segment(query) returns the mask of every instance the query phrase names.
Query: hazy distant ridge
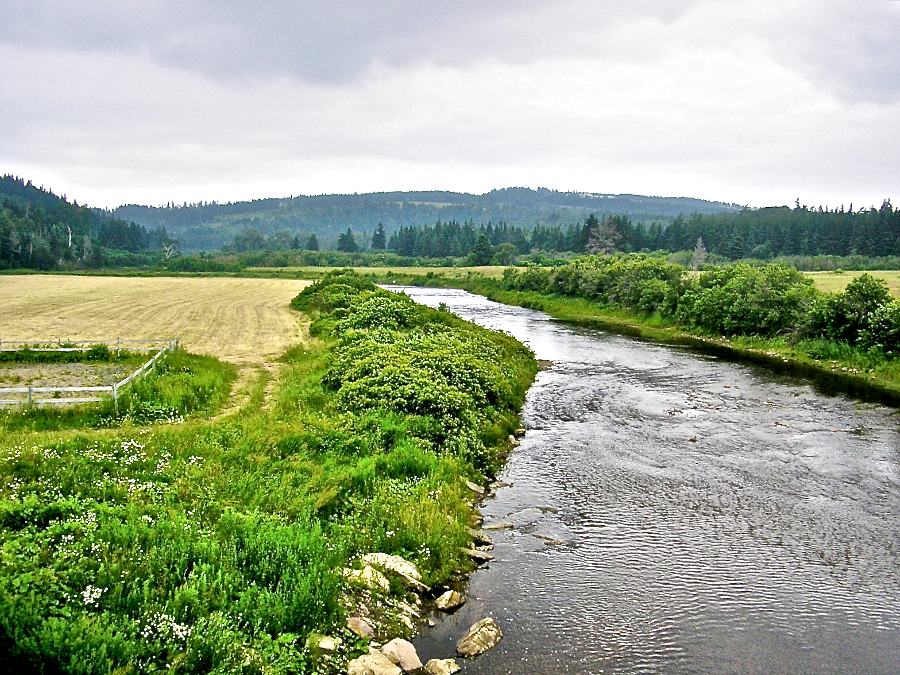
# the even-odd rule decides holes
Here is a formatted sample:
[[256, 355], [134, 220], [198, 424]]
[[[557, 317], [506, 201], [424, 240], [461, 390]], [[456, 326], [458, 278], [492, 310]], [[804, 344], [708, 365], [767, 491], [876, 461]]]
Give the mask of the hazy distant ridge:
[[480, 195], [443, 191], [390, 192], [343, 195], [296, 196], [229, 203], [198, 203], [157, 207], [130, 205], [120, 207], [113, 212], [116, 216], [150, 228], [163, 227], [180, 241], [182, 250], [216, 250], [247, 229], [257, 229], [268, 235], [282, 230], [294, 235], [315, 234], [326, 243], [348, 228], [358, 233], [371, 233], [380, 221], [389, 234], [403, 226], [432, 224], [439, 220], [471, 221], [477, 224], [502, 222], [527, 227], [537, 224], [564, 224], [581, 221], [588, 214], [625, 214], [638, 222], [657, 219], [668, 221], [680, 214], [733, 212], [741, 209], [740, 205], [683, 197], [658, 197], [624, 194], [619, 195], [582, 192], [560, 192], [547, 189], [503, 188]]

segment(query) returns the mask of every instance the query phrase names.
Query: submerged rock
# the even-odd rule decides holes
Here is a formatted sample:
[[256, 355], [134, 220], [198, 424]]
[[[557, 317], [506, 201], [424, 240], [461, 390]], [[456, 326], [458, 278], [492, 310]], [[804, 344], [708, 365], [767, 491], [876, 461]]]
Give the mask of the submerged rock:
[[488, 617], [474, 624], [460, 641], [457, 646], [457, 652], [460, 656], [467, 657], [473, 657], [482, 654], [495, 646], [503, 638], [503, 632], [497, 624], [492, 618]]
[[425, 666], [425, 671], [430, 675], [452, 675], [462, 669], [453, 659], [431, 659]]
[[488, 536], [484, 531], [477, 530], [470, 528], [469, 532], [473, 539], [474, 544], [480, 546], [489, 545], [493, 545], [494, 543], [490, 536]]
[[464, 547], [459, 549], [466, 555], [473, 559], [479, 565], [494, 559], [492, 555], [484, 551]]
[[467, 480], [465, 483], [468, 489], [474, 492], [478, 495], [483, 497], [485, 494], [485, 489], [481, 486], [473, 482]]
[[457, 608], [466, 602], [466, 598], [461, 594], [453, 590], [449, 590], [436, 599], [435, 605], [438, 609], [444, 611], [450, 611]]
[[481, 529], [488, 530], [500, 530], [513, 528], [514, 524], [510, 522], [505, 521], [502, 521], [486, 525]]
[[404, 639], [396, 638], [384, 645], [381, 649], [382, 652], [387, 658], [406, 672], [414, 671], [422, 668], [423, 664], [419, 658], [415, 648], [411, 643]]

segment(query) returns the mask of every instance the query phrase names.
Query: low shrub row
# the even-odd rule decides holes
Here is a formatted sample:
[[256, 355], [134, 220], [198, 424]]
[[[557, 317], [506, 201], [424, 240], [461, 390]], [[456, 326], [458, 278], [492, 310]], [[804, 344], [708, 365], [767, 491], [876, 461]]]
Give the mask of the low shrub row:
[[61, 351], [49, 347], [45, 349], [26, 347], [17, 350], [5, 351], [0, 351], [0, 362], [17, 363], [66, 363], [123, 361], [137, 359], [141, 356], [126, 350], [110, 350], [107, 344], [95, 344], [83, 349], [75, 348], [75, 344], [59, 344], [58, 348], [70, 348], [74, 351]]
[[788, 336], [800, 340], [826, 340], [843, 343], [853, 348], [873, 351], [886, 359], [900, 354], [900, 302], [892, 299], [884, 282], [866, 274], [856, 277], [841, 294], [821, 293], [813, 288], [811, 280], [794, 268], [781, 264], [754, 266], [739, 262], [723, 266], [712, 266], [696, 274], [659, 256], [645, 254], [582, 257], [557, 268], [544, 268], [532, 265], [524, 269], [509, 268], [504, 275], [501, 287], [510, 290], [585, 299], [606, 307], [623, 309], [710, 336]]

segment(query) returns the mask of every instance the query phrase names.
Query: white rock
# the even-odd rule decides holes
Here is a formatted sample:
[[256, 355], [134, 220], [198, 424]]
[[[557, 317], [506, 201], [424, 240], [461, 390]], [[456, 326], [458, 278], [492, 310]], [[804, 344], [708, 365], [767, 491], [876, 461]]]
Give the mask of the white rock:
[[374, 630], [371, 624], [367, 619], [359, 617], [351, 617], [347, 619], [347, 628], [359, 637], [365, 639], [371, 639], [375, 635]]
[[464, 604], [466, 600], [466, 598], [456, 591], [450, 589], [439, 597], [438, 597], [435, 604], [439, 610], [448, 611], [452, 610]]
[[348, 675], [402, 675], [402, 671], [397, 665], [392, 662], [381, 652], [370, 648], [369, 653], [359, 657], [353, 660], [348, 663]]
[[344, 577], [352, 584], [365, 586], [374, 590], [379, 590], [386, 593], [390, 591], [390, 584], [388, 580], [382, 573], [368, 565], [362, 570], [344, 569]]
[[466, 480], [465, 484], [469, 490], [481, 496], [485, 496], [485, 489], [481, 486], [473, 482]]
[[396, 638], [385, 644], [381, 649], [382, 653], [390, 660], [397, 665], [404, 671], [408, 672], [421, 669], [423, 665], [417, 654], [415, 647], [409, 642], [400, 638]]
[[399, 577], [407, 587], [419, 592], [431, 590], [421, 582], [422, 576], [415, 564], [401, 557], [383, 553], [371, 553], [364, 556], [363, 561], [368, 565], [372, 566]]
[[363, 556], [363, 561], [367, 564], [386, 571], [392, 572], [421, 581], [422, 577], [420, 572], [415, 564], [401, 557], [384, 553], [371, 553]]
[[461, 668], [454, 659], [431, 659], [425, 666], [425, 671], [430, 675], [452, 675], [461, 670]]
[[471, 657], [479, 655], [494, 647], [502, 639], [503, 634], [500, 628], [492, 618], [486, 618], [473, 625], [457, 645], [457, 652], [460, 656], [467, 657]]

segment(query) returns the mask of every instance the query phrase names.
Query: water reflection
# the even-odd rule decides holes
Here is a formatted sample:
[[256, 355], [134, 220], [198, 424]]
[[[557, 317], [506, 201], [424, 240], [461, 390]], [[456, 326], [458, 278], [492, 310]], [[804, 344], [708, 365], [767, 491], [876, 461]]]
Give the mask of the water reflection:
[[900, 446], [893, 409], [817, 394], [807, 382], [671, 347], [555, 323], [538, 311], [503, 306], [457, 290], [406, 288], [412, 298], [435, 307], [441, 302], [467, 319], [512, 333], [553, 366], [539, 374], [523, 413], [528, 433], [499, 478], [512, 486], [500, 489], [483, 506], [486, 522], [509, 521], [516, 527], [494, 533], [496, 560], [472, 578], [469, 603], [416, 641], [423, 659], [451, 655], [456, 640], [469, 625], [489, 614], [502, 624], [507, 636], [495, 650], [465, 665], [465, 673], [900, 673]]

